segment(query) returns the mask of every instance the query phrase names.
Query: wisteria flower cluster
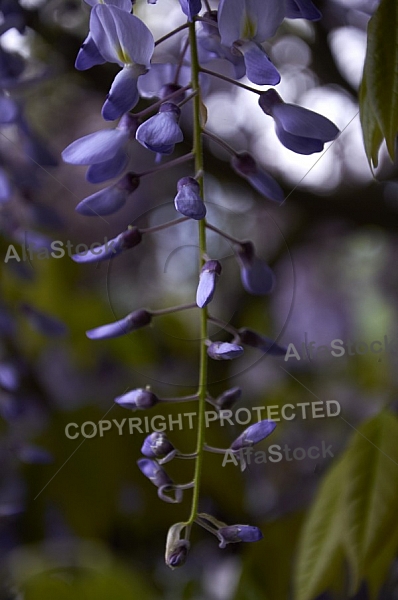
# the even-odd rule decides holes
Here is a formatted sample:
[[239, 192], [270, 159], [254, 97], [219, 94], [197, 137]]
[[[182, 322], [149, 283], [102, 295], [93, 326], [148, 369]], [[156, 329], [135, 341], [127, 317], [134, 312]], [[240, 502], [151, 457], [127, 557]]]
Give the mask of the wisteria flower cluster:
[[[203, 109], [206, 93], [206, 77], [219, 77], [233, 85], [238, 85], [259, 96], [259, 108], [274, 120], [277, 137], [284, 146], [294, 152], [306, 155], [322, 151], [325, 143], [335, 139], [340, 131], [326, 118], [302, 107], [286, 103], [273, 88], [258, 89], [239, 81], [244, 77], [257, 86], [277, 86], [281, 78], [278, 70], [267, 54], [264, 45], [275, 34], [285, 18], [317, 20], [322, 16], [310, 0], [220, 0], [216, 10], [205, 0], [179, 0], [186, 22], [156, 42], [149, 28], [134, 13], [130, 0], [85, 0], [91, 7], [89, 32], [76, 58], [76, 69], [81, 70], [105, 63], [115, 63], [120, 67], [102, 107], [103, 120], [116, 122], [114, 128], [105, 128], [72, 142], [62, 153], [65, 163], [88, 166], [86, 177], [92, 183], [114, 181], [81, 201], [75, 208], [80, 214], [93, 217], [115, 213], [127, 202], [139, 185], [141, 179], [173, 166], [191, 162], [185, 176], [177, 180], [174, 204], [178, 218], [159, 226], [143, 229], [131, 224], [107, 245], [82, 255], [74, 255], [75, 262], [86, 263], [108, 260], [137, 246], [144, 237], [192, 219], [198, 222], [200, 257], [196, 294], [188, 304], [156, 310], [136, 307], [122, 319], [87, 330], [89, 339], [100, 340], [121, 336], [147, 326], [162, 315], [182, 310], [195, 309], [200, 312], [201, 342], [198, 388], [195, 395], [161, 399], [150, 387], [130, 390], [114, 400], [117, 404], [129, 410], [149, 410], [160, 403], [198, 402], [198, 427], [196, 448], [193, 453], [185, 453], [176, 448], [163, 432], [153, 432], [144, 440], [138, 466], [141, 472], [156, 486], [159, 498], [167, 502], [180, 503], [185, 490], [192, 489], [192, 507], [189, 519], [172, 525], [167, 536], [166, 564], [173, 569], [184, 564], [189, 550], [191, 526], [196, 523], [217, 537], [221, 549], [229, 543], [259, 541], [263, 536], [256, 526], [238, 524], [228, 525], [208, 514], [199, 512], [200, 479], [204, 452], [238, 452], [267, 438], [275, 428], [275, 422], [265, 420], [252, 424], [225, 450], [206, 445], [204, 423], [205, 407], [208, 402], [219, 411], [230, 408], [242, 398], [242, 390], [238, 387], [227, 389], [217, 399], [209, 396], [207, 384], [207, 360], [230, 361], [241, 357], [247, 345], [273, 356], [284, 355], [285, 349], [263, 334], [247, 328], [237, 329], [211, 315], [210, 307], [218, 286], [222, 285], [222, 261], [207, 254], [206, 237], [208, 231], [215, 232], [232, 242], [243, 288], [250, 294], [265, 295], [272, 293], [275, 283], [274, 271], [258, 255], [251, 240], [238, 240], [208, 221], [204, 188], [203, 145], [207, 137], [231, 153], [231, 167], [268, 200], [283, 204], [284, 193], [277, 181], [246, 151], [237, 151], [206, 129]], [[193, 151], [174, 159], [164, 160], [185, 137], [180, 125], [181, 107], [189, 103], [193, 106]], [[152, 63], [153, 49], [180, 32], [187, 32], [178, 63], [160, 62]], [[130, 142], [135, 139], [154, 154], [154, 168], [142, 173], [127, 170]], [[163, 466], [167, 461], [190, 458], [195, 464], [193, 480], [187, 483], [174, 483]], [[236, 77], [231, 79], [204, 66], [215, 57], [231, 64]], [[209, 338], [208, 325], [213, 322], [218, 324], [230, 337], [229, 341]], [[152, 98], [154, 102], [147, 108], [133, 113], [141, 97]]]

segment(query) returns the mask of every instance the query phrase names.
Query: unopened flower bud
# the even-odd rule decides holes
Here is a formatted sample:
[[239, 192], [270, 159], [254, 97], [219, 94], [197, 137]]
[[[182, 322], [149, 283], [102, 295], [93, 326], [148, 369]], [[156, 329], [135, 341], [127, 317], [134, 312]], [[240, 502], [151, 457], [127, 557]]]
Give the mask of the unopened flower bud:
[[190, 546], [188, 539], [180, 539], [181, 533], [185, 526], [183, 523], [177, 523], [170, 527], [168, 532], [166, 545], [165, 560], [166, 564], [172, 569], [181, 566], [185, 563]]
[[203, 308], [211, 302], [214, 294], [217, 281], [222, 269], [220, 262], [216, 260], [210, 260], [204, 264], [201, 270], [199, 278], [199, 284], [197, 289], [196, 300], [198, 307]]
[[144, 475], [157, 487], [172, 486], [173, 482], [172, 481], [166, 472], [156, 461], [144, 458], [146, 459], [139, 459], [137, 462], [139, 468]]
[[241, 328], [238, 332], [240, 341], [244, 344], [261, 350], [264, 352], [274, 356], [286, 356], [287, 349], [278, 345], [275, 341], [252, 330], [248, 328]]
[[262, 295], [269, 294], [273, 289], [275, 282], [275, 277], [273, 272], [269, 266], [255, 255], [253, 243], [249, 242], [242, 243], [241, 247], [236, 256], [241, 267], [241, 279], [244, 289], [248, 292], [255, 295]]
[[224, 342], [213, 342], [207, 349], [207, 353], [209, 357], [215, 360], [231, 360], [240, 357], [243, 353], [243, 348], [237, 344]]
[[241, 398], [242, 392], [241, 388], [235, 387], [224, 392], [216, 398], [215, 403], [220, 410], [229, 409]]
[[171, 154], [174, 150], [175, 144], [183, 141], [183, 134], [178, 122], [181, 112], [178, 106], [171, 102], [164, 102], [161, 106], [158, 113], [140, 125], [137, 130], [136, 135], [136, 139], [145, 147], [154, 152], [162, 154]]
[[173, 444], [168, 440], [166, 434], [163, 432], [153, 432], [145, 438], [144, 442], [141, 449], [142, 454], [149, 458], [161, 458], [166, 456], [175, 449], [174, 448]]
[[236, 172], [243, 177], [263, 196], [280, 204], [284, 201], [284, 195], [283, 191], [279, 185], [265, 170], [261, 168], [250, 154], [246, 152], [242, 152], [233, 157], [231, 161], [231, 165]]
[[206, 214], [206, 208], [200, 194], [200, 187], [198, 182], [192, 177], [184, 177], [178, 181], [177, 186], [178, 192], [174, 200], [176, 210], [185, 216], [192, 218], [196, 220], [200, 220], [204, 218]]
[[261, 441], [267, 437], [273, 432], [276, 427], [276, 423], [271, 420], [263, 420], [248, 427], [232, 444], [230, 448], [232, 450], [237, 451], [243, 448], [251, 446]]
[[113, 323], [104, 325], [88, 331], [86, 333], [87, 337], [91, 339], [104, 339], [113, 338], [121, 336], [148, 325], [151, 321], [152, 317], [151, 313], [142, 308], [131, 313], [124, 318]]
[[238, 524], [221, 528], [218, 530], [217, 535], [220, 540], [219, 548], [225, 548], [226, 544], [230, 543], [249, 542], [255, 542], [260, 540], [263, 538], [263, 534], [258, 527], [247, 525], [242, 525]]
[[156, 405], [159, 401], [158, 397], [150, 391], [146, 389], [140, 388], [131, 391], [116, 398], [115, 397], [115, 402], [121, 406], [133, 410], [145, 410], [151, 408]]

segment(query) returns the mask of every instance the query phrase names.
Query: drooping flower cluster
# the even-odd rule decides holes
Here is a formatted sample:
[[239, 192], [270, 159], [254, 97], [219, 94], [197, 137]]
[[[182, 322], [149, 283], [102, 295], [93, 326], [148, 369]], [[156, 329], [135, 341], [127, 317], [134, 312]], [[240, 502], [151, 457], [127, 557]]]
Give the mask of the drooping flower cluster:
[[[86, 177], [89, 182], [99, 183], [118, 178], [116, 182], [82, 200], [76, 207], [78, 213], [88, 216], [113, 214], [124, 206], [139, 185], [141, 179], [162, 169], [194, 161], [194, 168], [176, 182], [176, 195], [171, 199], [179, 217], [161, 225], [162, 229], [182, 224], [190, 219], [198, 221], [201, 257], [196, 293], [189, 304], [158, 310], [135, 308], [122, 319], [87, 330], [87, 336], [92, 340], [114, 338], [147, 326], [165, 314], [181, 310], [196, 310], [200, 312], [202, 325], [206, 331], [209, 322], [217, 323], [232, 338], [211, 340], [208, 335], [202, 341], [200, 377], [206, 373], [204, 360], [227, 361], [238, 359], [248, 345], [272, 356], [282, 356], [287, 351], [275, 341], [251, 329], [234, 327], [215, 318], [208, 312], [222, 282], [222, 260], [207, 256], [205, 240], [207, 231], [212, 230], [232, 242], [243, 288], [251, 295], [267, 295], [273, 291], [275, 280], [273, 270], [257, 253], [252, 242], [231, 237], [208, 221], [203, 188], [203, 138], [214, 140], [230, 152], [232, 169], [245, 179], [264, 197], [281, 205], [285, 194], [277, 181], [246, 151], [236, 151], [204, 127], [202, 113], [206, 92], [206, 78], [220, 75], [202, 66], [214, 58], [228, 61], [233, 67], [237, 80], [245, 76], [256, 85], [275, 86], [281, 81], [279, 71], [267, 54], [264, 46], [275, 34], [285, 18], [303, 18], [316, 21], [321, 15], [310, 0], [220, 0], [218, 9], [202, 13], [202, 0], [180, 0], [180, 6], [188, 22], [161, 39], [159, 43], [186, 28], [190, 35], [184, 39], [178, 64], [151, 62], [155, 44], [151, 31], [132, 11], [131, 2], [124, 0], [86, 1], [91, 6], [90, 29], [76, 60], [76, 68], [82, 70], [107, 62], [117, 64], [121, 69], [114, 80], [102, 108], [102, 116], [107, 121], [119, 120], [112, 129], [103, 129], [72, 142], [62, 153], [65, 163], [88, 166]], [[195, 522], [215, 535], [223, 549], [228, 543], [260, 541], [262, 535], [258, 528], [248, 525], [228, 525], [197, 509], [199, 483], [196, 479], [185, 484], [175, 484], [162, 467], [165, 462], [180, 458], [202, 461], [203, 452], [237, 452], [266, 438], [274, 431], [276, 423], [265, 420], [251, 425], [225, 450], [210, 447], [205, 442], [203, 432], [198, 435], [196, 451], [190, 454], [179, 452], [163, 432], [153, 432], [143, 442], [138, 468], [157, 487], [159, 497], [166, 502], [180, 503], [184, 490], [193, 489], [193, 512], [189, 521], [173, 525], [169, 530], [166, 549], [166, 563], [172, 568], [182, 565], [188, 556], [190, 527]], [[259, 90], [243, 86], [259, 95], [259, 107], [275, 121], [276, 134], [283, 145], [296, 153], [307, 154], [321, 151], [325, 143], [338, 137], [338, 129], [326, 118], [301, 107], [285, 103], [275, 89]], [[203, 417], [206, 401], [219, 411], [233, 407], [243, 396], [239, 386], [226, 390], [214, 399], [208, 393], [206, 380], [200, 379], [197, 393], [191, 396], [161, 399], [149, 387], [133, 389], [114, 399], [118, 405], [129, 410], [148, 410], [163, 402], [196, 402]], [[72, 258], [77, 262], [94, 262], [111, 259], [139, 244], [144, 236], [159, 231], [159, 226], [144, 229], [131, 225], [106, 245], [83, 255], [76, 254]], [[182, 106], [192, 103], [194, 112], [193, 151], [176, 159], [162, 162], [185, 138], [180, 122]], [[154, 155], [154, 167], [143, 174], [129, 170], [129, 147], [133, 138]], [[138, 112], [130, 112], [137, 106], [140, 96], [154, 100], [150, 106]]]

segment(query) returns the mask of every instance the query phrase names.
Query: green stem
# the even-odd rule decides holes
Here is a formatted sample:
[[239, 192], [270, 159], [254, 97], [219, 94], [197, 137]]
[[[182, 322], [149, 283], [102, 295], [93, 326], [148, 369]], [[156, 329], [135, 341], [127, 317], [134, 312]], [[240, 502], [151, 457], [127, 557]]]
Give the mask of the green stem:
[[[195, 521], [198, 511], [200, 483], [204, 452], [205, 434], [205, 412], [207, 392], [207, 348], [206, 344], [208, 324], [207, 308], [200, 309], [201, 315], [200, 324], [201, 337], [200, 362], [198, 392], [199, 399], [198, 406], [198, 427], [194, 481], [194, 486], [192, 498], [191, 513], [186, 525], [190, 525]], [[193, 149], [195, 156], [195, 169], [202, 199], [203, 199], [203, 149], [201, 115], [201, 101], [199, 81], [200, 67], [198, 57], [195, 21], [189, 23], [189, 36], [191, 60], [191, 79], [192, 89], [196, 94], [193, 99]], [[200, 249], [199, 264], [199, 270], [203, 265], [206, 252], [206, 227], [205, 218], [198, 222], [199, 230], [199, 245]]]

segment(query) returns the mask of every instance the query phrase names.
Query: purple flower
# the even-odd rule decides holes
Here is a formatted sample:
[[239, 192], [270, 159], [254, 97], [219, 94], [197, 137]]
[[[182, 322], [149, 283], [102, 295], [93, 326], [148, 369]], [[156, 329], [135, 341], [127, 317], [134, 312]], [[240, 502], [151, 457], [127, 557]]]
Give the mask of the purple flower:
[[275, 90], [268, 90], [260, 95], [259, 104], [263, 111], [274, 118], [276, 134], [283, 145], [294, 152], [306, 155], [322, 151], [325, 143], [335, 139], [339, 133], [338, 129], [330, 120], [319, 114], [299, 106], [285, 103]]
[[152, 315], [144, 309], [140, 309], [131, 313], [122, 319], [113, 323], [100, 326], [86, 332], [87, 337], [91, 339], [107, 339], [121, 336], [136, 330], [147, 325], [151, 322]]
[[22, 312], [29, 322], [32, 327], [38, 332], [51, 337], [56, 337], [65, 335], [67, 332], [67, 326], [58, 319], [38, 310], [30, 305], [23, 303], [21, 307]]
[[319, 20], [322, 16], [321, 12], [315, 7], [311, 0], [285, 0], [286, 4], [286, 17], [293, 19], [301, 18], [313, 21]]
[[275, 282], [275, 277], [273, 272], [269, 266], [255, 255], [253, 243], [249, 242], [241, 244], [241, 248], [237, 254], [237, 259], [240, 264], [241, 277], [242, 285], [247, 292], [256, 295], [264, 295], [268, 294], [273, 290]]
[[136, 135], [136, 139], [145, 147], [154, 152], [162, 154], [171, 154], [174, 150], [175, 144], [183, 141], [183, 134], [178, 124], [178, 122], [181, 112], [177, 105], [170, 102], [165, 102], [160, 108], [158, 113], [140, 125], [137, 130]]
[[233, 48], [239, 51], [243, 56], [246, 69], [246, 75], [251, 82], [260, 85], [276, 85], [279, 83], [281, 78], [279, 73], [260, 44], [257, 43], [251, 40], [239, 40], [233, 43]]
[[200, 220], [204, 218], [206, 214], [206, 208], [201, 196], [199, 183], [193, 177], [184, 177], [178, 181], [177, 186], [178, 193], [175, 197], [174, 202], [176, 210], [185, 216], [189, 217], [196, 220]]
[[78, 70], [86, 70], [96, 65], [100, 65], [105, 63], [106, 61], [98, 49], [94, 40], [91, 33], [89, 33], [83, 43], [77, 55], [75, 62], [75, 68]]
[[215, 11], [207, 12], [203, 15], [205, 20], [201, 21], [201, 28], [198, 33], [198, 50], [200, 63], [203, 64], [216, 58], [224, 59], [233, 65], [235, 72], [235, 78], [240, 79], [245, 75], [246, 71], [244, 60], [240, 52], [236, 54], [232, 52], [230, 48], [222, 44], [218, 28], [217, 21], [218, 13]]
[[127, 173], [124, 177], [114, 184], [99, 191], [89, 196], [83, 200], [77, 205], [75, 210], [79, 213], [86, 216], [96, 216], [113, 214], [123, 207], [127, 199], [138, 187], [141, 179], [133, 173]]
[[92, 7], [96, 6], [98, 4], [103, 4], [112, 5], [117, 7], [124, 11], [131, 12], [132, 6], [132, 1], [130, 0], [85, 0], [86, 3]]
[[156, 395], [146, 389], [141, 388], [132, 390], [121, 396], [115, 398], [115, 402], [121, 406], [121, 407], [133, 410], [145, 410], [151, 408], [156, 405], [159, 401]]
[[8, 177], [5, 171], [1, 168], [0, 169], [0, 204], [6, 203], [11, 197], [12, 193], [12, 190], [10, 182]]
[[37, 446], [31, 445], [23, 444], [16, 449], [16, 453], [19, 459], [23, 462], [29, 464], [48, 464], [53, 462], [53, 456], [46, 450]]
[[9, 97], [2, 95], [0, 98], [0, 124], [10, 124], [15, 122], [20, 114], [20, 110], [17, 104]]
[[207, 353], [212, 359], [217, 360], [231, 360], [240, 357], [243, 353], [243, 348], [237, 344], [224, 342], [212, 342], [207, 349]]
[[202, 7], [201, 2], [201, 0], [180, 0], [180, 4], [183, 12], [188, 18], [189, 21], [192, 21], [194, 16], [196, 16], [200, 11]]
[[216, 284], [222, 268], [220, 262], [216, 260], [210, 260], [205, 263], [202, 268], [200, 274], [196, 297], [196, 302], [198, 307], [202, 308], [208, 305], [212, 300], [215, 290]]
[[263, 534], [258, 527], [247, 525], [236, 525], [228, 526], [218, 529], [217, 536], [220, 540], [219, 548], [225, 548], [226, 544], [230, 543], [247, 542], [254, 542], [259, 541], [263, 538]]
[[270, 420], [263, 420], [248, 427], [231, 445], [230, 449], [236, 451], [240, 450], [246, 447], [249, 447], [261, 441], [267, 437], [273, 432], [276, 427], [276, 423]]
[[20, 380], [20, 374], [18, 370], [14, 364], [4, 362], [0, 364], [0, 387], [8, 391], [16, 391], [19, 386]]
[[242, 394], [242, 390], [238, 387], [234, 387], [224, 392], [216, 398], [215, 403], [220, 410], [229, 409], [241, 398]]
[[257, 348], [264, 352], [274, 356], [286, 356], [287, 348], [282, 347], [278, 345], [275, 341], [252, 330], [247, 328], [242, 328], [238, 331], [240, 342], [244, 344], [252, 347]]
[[154, 40], [152, 34], [145, 24], [135, 16], [115, 6], [98, 4], [91, 10], [90, 25], [90, 31], [95, 44], [100, 53], [107, 62], [116, 63], [123, 68], [115, 78], [102, 110], [102, 117], [107, 120], [115, 120], [130, 110], [137, 104], [139, 97], [137, 86], [138, 77], [146, 72], [150, 67], [150, 62], [154, 49]]
[[284, 2], [280, 0], [220, 0], [218, 20], [222, 43], [227, 46], [231, 46], [236, 40], [252, 40], [260, 44], [273, 36], [285, 17], [285, 9]]
[[72, 255], [73, 260], [78, 263], [87, 263], [103, 261], [114, 257], [126, 250], [133, 248], [141, 242], [142, 238], [140, 230], [136, 226], [131, 226], [115, 238], [108, 241], [103, 245], [95, 248], [91, 248], [86, 252]]
[[168, 439], [164, 432], [153, 432], [145, 438], [144, 442], [141, 449], [142, 454], [149, 458], [161, 458], [166, 456], [174, 451], [174, 447]]
[[263, 196], [278, 203], [282, 203], [284, 200], [284, 195], [283, 191], [277, 182], [270, 175], [260, 168], [252, 156], [246, 152], [235, 154], [237, 155], [232, 158], [231, 165], [236, 172], [243, 177]]
[[137, 120], [133, 115], [124, 115], [115, 129], [100, 130], [96, 132], [80, 138], [69, 145], [62, 153], [62, 157], [64, 162], [77, 165], [91, 165], [87, 172], [86, 177], [91, 183], [99, 183], [117, 176], [123, 171], [128, 161], [127, 148], [128, 141], [134, 136], [137, 126]]

